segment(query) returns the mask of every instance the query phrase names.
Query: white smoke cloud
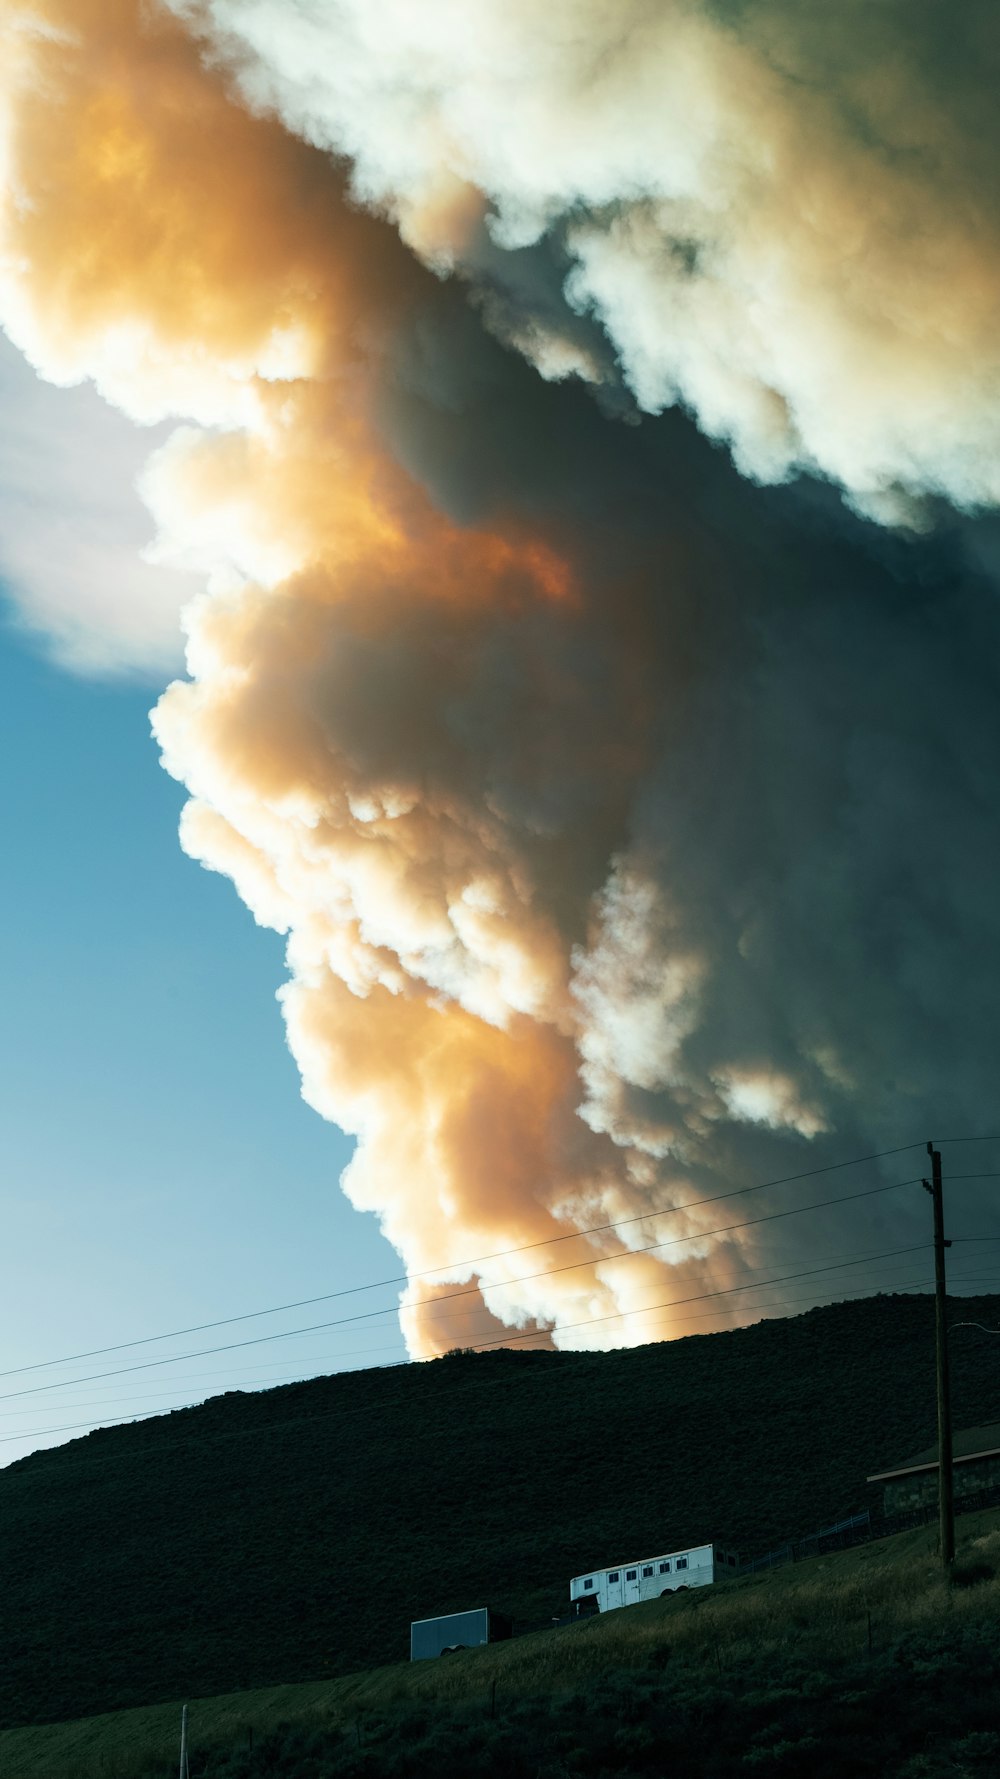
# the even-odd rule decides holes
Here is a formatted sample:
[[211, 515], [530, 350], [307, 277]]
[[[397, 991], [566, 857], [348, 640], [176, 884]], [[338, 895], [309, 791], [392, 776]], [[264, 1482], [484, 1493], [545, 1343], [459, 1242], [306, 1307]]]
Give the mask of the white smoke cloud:
[[[473, 1327], [562, 1325], [571, 1344], [637, 1342], [671, 1331], [664, 1301], [739, 1287], [786, 1261], [906, 1239], [924, 1208], [878, 1199], [863, 1213], [715, 1235], [720, 1207], [690, 1200], [918, 1137], [928, 1120], [973, 1129], [990, 1097], [998, 1015], [996, 907], [996, 600], [941, 547], [887, 540], [822, 496], [749, 490], [684, 421], [616, 427], [558, 377], [572, 363], [608, 379], [612, 354], [566, 307], [563, 356], [551, 271], [603, 315], [640, 401], [688, 400], [758, 478], [820, 463], [867, 503], [896, 487], [991, 499], [990, 337], [980, 314], [994, 239], [939, 206], [940, 181], [872, 158], [842, 121], [853, 66], [816, 102], [785, 36], [750, 41], [703, 7], [497, 4], [213, 6], [196, 14], [255, 52], [245, 86], [322, 145], [323, 153], [247, 107], [167, 12], [89, 0], [34, 0], [48, 30], [0, 80], [7, 92], [0, 312], [51, 377], [90, 376], [131, 415], [186, 418], [144, 472], [159, 565], [196, 571], [206, 587], [187, 612], [188, 672], [161, 700], [154, 723], [167, 766], [191, 791], [181, 835], [189, 854], [230, 877], [258, 920], [288, 935], [287, 1029], [309, 1102], [359, 1138], [344, 1189], [380, 1221], [412, 1270], [477, 1281]], [[351, 152], [359, 187], [430, 261], [480, 280], [484, 314], [543, 363], [549, 386], [483, 336], [463, 300], [414, 264], [391, 230], [347, 206], [327, 148]], [[412, 1351], [456, 1344], [438, 1301], [403, 1313]], [[951, 324], [943, 320], [933, 243], [952, 259]], [[568, 1270], [512, 1251], [561, 1236]], [[909, 63], [887, 117], [920, 89]]]
[[941, 0], [900, 0], [879, 9], [847, 0], [825, 14], [780, 0], [728, 5], [708, 0], [555, 0], [541, 8], [527, 0], [335, 0], [171, 0], [237, 70], [245, 93], [313, 142], [351, 159], [357, 194], [396, 219], [404, 237], [431, 265], [476, 273], [484, 211], [495, 244], [510, 251], [552, 237], [566, 256], [564, 332], [512, 301], [486, 311], [547, 375], [600, 373], [573, 335], [571, 311], [593, 313], [608, 332], [636, 401], [651, 413], [680, 402], [712, 437], [727, 441], [742, 472], [767, 483], [805, 469], [836, 479], [859, 507], [893, 520], [919, 520], [920, 497], [940, 494], [970, 509], [1000, 498], [1000, 355], [993, 312], [1000, 268], [994, 171], [999, 142], [990, 100], [997, 56], [988, 7], [974, 6], [957, 36]]

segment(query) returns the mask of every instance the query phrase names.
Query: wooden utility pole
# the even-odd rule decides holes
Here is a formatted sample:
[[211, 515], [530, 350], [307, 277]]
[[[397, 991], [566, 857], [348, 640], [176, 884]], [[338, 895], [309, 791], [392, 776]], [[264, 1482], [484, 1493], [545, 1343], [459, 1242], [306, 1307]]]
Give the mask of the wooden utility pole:
[[940, 1152], [928, 1141], [927, 1150], [932, 1162], [932, 1183], [921, 1182], [932, 1197], [933, 1211], [935, 1267], [935, 1301], [939, 1498], [939, 1541], [941, 1562], [946, 1574], [950, 1573], [955, 1551], [953, 1482], [953, 1448], [947, 1340], [947, 1313], [945, 1249], [951, 1245], [944, 1236], [942, 1169]]
[[189, 1779], [188, 1746], [188, 1707], [186, 1703], [182, 1709], [180, 1762], [179, 1771], [179, 1779]]

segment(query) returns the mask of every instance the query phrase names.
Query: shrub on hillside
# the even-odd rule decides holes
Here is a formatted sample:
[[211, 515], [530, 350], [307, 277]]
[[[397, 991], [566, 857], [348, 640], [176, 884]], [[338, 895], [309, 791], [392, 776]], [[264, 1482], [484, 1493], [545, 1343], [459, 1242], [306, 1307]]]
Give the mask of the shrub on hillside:
[[635, 1779], [661, 1779], [664, 1773], [681, 1773], [688, 1779], [993, 1779], [1000, 1768], [1000, 1735], [995, 1727], [1000, 1658], [993, 1624], [907, 1637], [877, 1657], [808, 1667], [791, 1652], [786, 1662], [748, 1663], [741, 1672], [718, 1675], [684, 1662], [610, 1674], [586, 1692], [527, 1697], [493, 1713], [490, 1700], [397, 1708], [351, 1724], [280, 1727], [250, 1749], [207, 1751], [192, 1762], [192, 1779], [469, 1779]]
[[994, 1579], [996, 1575], [996, 1567], [991, 1563], [980, 1558], [962, 1561], [956, 1561], [952, 1567], [950, 1575], [950, 1582], [953, 1587], [966, 1588]]

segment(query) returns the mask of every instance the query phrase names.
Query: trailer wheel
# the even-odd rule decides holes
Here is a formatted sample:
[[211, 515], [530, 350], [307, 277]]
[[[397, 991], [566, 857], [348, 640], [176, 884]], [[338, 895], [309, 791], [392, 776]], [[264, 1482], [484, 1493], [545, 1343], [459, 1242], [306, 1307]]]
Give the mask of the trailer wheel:
[[460, 1652], [468, 1647], [463, 1645], [454, 1645], [452, 1646], [445, 1646], [440, 1652], [441, 1657]]
[[661, 1599], [673, 1595], [674, 1589], [668, 1587], [661, 1591]]

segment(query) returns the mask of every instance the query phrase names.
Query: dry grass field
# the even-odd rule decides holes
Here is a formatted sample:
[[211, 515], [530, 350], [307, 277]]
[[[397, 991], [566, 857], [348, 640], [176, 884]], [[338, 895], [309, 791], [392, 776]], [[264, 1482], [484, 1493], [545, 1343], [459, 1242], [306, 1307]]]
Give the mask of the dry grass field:
[[[995, 1510], [961, 1519], [956, 1582], [946, 1585], [936, 1560], [934, 1532], [923, 1529], [795, 1565], [606, 1615], [600, 1619], [415, 1666], [398, 1664], [328, 1681], [261, 1689], [190, 1701], [191, 1773], [198, 1774], [211, 1750], [250, 1749], [278, 1726], [343, 1726], [364, 1746], [366, 1719], [398, 1708], [477, 1708], [501, 1715], [526, 1697], [576, 1695], [609, 1675], [656, 1669], [692, 1681], [700, 1671], [716, 1682], [765, 1665], [778, 1676], [787, 1665], [873, 1659], [910, 1633], [948, 1628], [1000, 1633], [1000, 1512]], [[179, 1741], [180, 1702], [57, 1724], [0, 1732], [1, 1779], [145, 1779], [170, 1772]]]

